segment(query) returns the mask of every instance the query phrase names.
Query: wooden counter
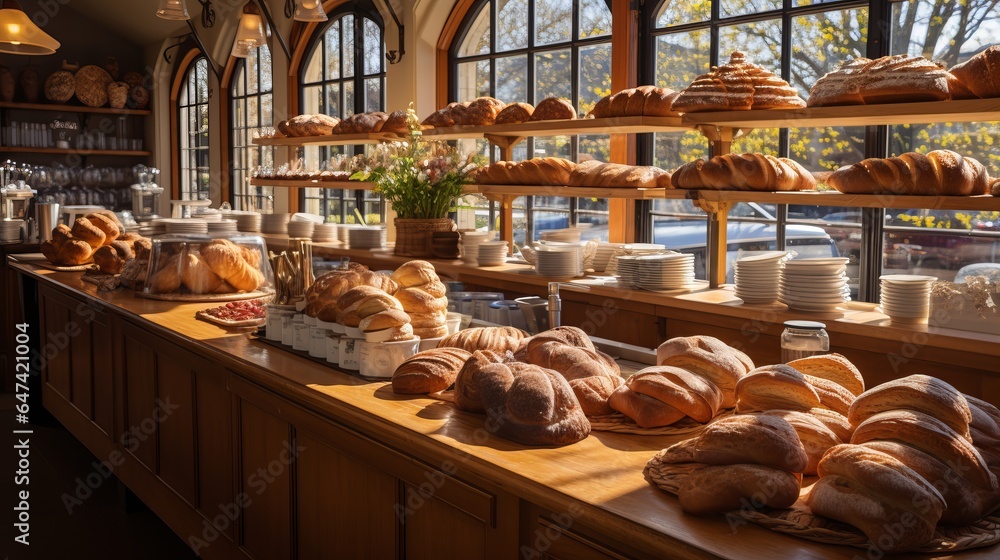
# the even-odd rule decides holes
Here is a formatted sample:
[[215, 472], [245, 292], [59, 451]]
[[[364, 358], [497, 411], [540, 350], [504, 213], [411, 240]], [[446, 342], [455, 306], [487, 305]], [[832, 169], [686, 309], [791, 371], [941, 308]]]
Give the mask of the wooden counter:
[[[52, 357], [44, 374], [44, 405], [99, 457], [124, 456], [115, 473], [187, 542], [208, 542], [198, 552], [205, 558], [404, 558], [716, 558], [751, 559], [854, 558], [864, 553], [857, 549], [819, 544], [748, 525], [731, 526], [723, 518], [683, 515], [674, 498], [651, 487], [641, 476], [646, 460], [676, 439], [595, 432], [581, 443], [559, 448], [529, 448], [488, 434], [481, 418], [428, 398], [400, 398], [384, 383], [370, 383], [193, 318], [207, 304], [179, 304], [141, 299], [126, 291], [99, 293], [76, 273], [55, 272], [23, 263], [12, 267], [38, 284], [40, 321], [47, 341], [69, 322], [82, 322], [83, 334], [70, 337], [70, 351]], [[120, 435], [139, 425], [165, 399], [179, 405], [141, 444]], [[997, 546], [958, 555], [967, 560], [996, 558]], [[254, 498], [228, 521], [222, 515], [243, 496]], [[289, 448], [299, 448], [298, 458], [288, 466], [276, 460]], [[217, 523], [218, 535], [209, 541], [208, 523]], [[106, 364], [115, 373], [103, 378]], [[257, 481], [266, 491], [253, 493]]]

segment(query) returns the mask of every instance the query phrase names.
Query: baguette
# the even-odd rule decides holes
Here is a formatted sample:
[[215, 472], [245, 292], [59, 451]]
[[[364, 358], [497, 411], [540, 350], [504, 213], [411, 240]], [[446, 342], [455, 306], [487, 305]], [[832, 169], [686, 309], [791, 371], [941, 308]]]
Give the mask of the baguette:
[[798, 191], [815, 189], [816, 181], [812, 174], [795, 161], [788, 158], [778, 158], [770, 155], [746, 153], [717, 156], [707, 161], [700, 159], [683, 165], [674, 172], [672, 179], [676, 188], [691, 189], [747, 190], [760, 191]]
[[671, 188], [670, 174], [660, 168], [649, 166], [635, 166], [602, 162], [591, 160], [576, 165], [570, 174], [568, 182], [568, 186], [591, 187], [648, 188]]
[[848, 167], [843, 167], [830, 175], [828, 182], [834, 189], [847, 194], [877, 194], [971, 196], [987, 194], [990, 189], [991, 179], [982, 164], [973, 158], [967, 158], [948, 150], [934, 150], [925, 155], [914, 152], [905, 153], [897, 157], [867, 159]]

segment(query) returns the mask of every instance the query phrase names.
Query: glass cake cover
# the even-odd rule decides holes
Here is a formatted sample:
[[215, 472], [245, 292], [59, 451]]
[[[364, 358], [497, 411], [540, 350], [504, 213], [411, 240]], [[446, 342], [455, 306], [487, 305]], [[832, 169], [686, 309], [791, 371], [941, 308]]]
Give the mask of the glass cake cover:
[[266, 245], [260, 236], [237, 235], [231, 236], [175, 235], [154, 239], [144, 291], [148, 295], [170, 294], [204, 296], [250, 293], [256, 294], [273, 292], [274, 280], [270, 264], [266, 256]]

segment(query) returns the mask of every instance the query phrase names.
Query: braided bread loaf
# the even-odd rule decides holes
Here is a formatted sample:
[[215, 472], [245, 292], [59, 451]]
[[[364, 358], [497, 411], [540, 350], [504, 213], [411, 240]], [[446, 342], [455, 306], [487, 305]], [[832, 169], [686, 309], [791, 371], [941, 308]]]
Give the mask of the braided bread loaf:
[[886, 159], [874, 158], [866, 159], [849, 167], [842, 168], [832, 174], [828, 180], [829, 184], [840, 192], [850, 194], [878, 194], [971, 196], [987, 194], [990, 189], [990, 178], [984, 166], [974, 158], [967, 158], [949, 150], [936, 150], [925, 154], [910, 152]]
[[775, 191], [792, 191], [811, 190], [815, 188], [816, 181], [813, 175], [795, 161], [787, 158], [778, 158], [767, 154], [728, 154], [714, 157], [708, 161], [701, 159], [683, 165], [675, 171], [671, 178], [675, 187], [685, 189], [701, 189]]

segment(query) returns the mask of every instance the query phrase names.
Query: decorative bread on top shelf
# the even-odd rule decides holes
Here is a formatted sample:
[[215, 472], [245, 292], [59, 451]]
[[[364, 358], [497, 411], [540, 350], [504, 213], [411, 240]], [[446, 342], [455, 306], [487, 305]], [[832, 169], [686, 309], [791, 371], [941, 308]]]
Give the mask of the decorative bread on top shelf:
[[967, 158], [949, 150], [936, 150], [925, 154], [909, 152], [896, 157], [866, 159], [851, 166], [842, 168], [832, 174], [828, 180], [829, 185], [842, 193], [851, 194], [886, 194], [940, 196], [975, 196], [989, 193], [991, 180], [985, 167], [974, 158]]
[[792, 159], [775, 157], [769, 155], [748, 153], [717, 156], [707, 161], [700, 159], [683, 165], [672, 174], [673, 185], [678, 188], [687, 189], [744, 190], [763, 191], [792, 191], [813, 190], [817, 183], [812, 174]]
[[509, 104], [498, 113], [495, 120], [495, 124], [516, 124], [530, 121], [535, 108], [530, 104], [522, 102], [516, 102]]
[[291, 137], [323, 136], [332, 134], [334, 128], [339, 124], [339, 119], [321, 114], [312, 115], [308, 114], [298, 115], [286, 121], [280, 121], [276, 128], [278, 132], [286, 136]]
[[552, 97], [544, 99], [537, 103], [529, 120], [534, 121], [563, 120], [577, 119], [577, 113], [571, 102], [564, 98]]
[[491, 97], [483, 96], [471, 101], [449, 103], [446, 107], [438, 110], [423, 120], [422, 125], [438, 128], [456, 126], [480, 126], [494, 124], [498, 115], [505, 106], [503, 102]]
[[993, 45], [970, 58], [966, 61], [951, 68], [950, 72], [952, 76], [975, 96], [981, 98], [987, 98], [1000, 97], [1000, 45]]
[[907, 55], [892, 55], [876, 59], [858, 58], [846, 61], [837, 69], [821, 77], [811, 88], [808, 103], [809, 107], [841, 105], [875, 104], [907, 102], [934, 101], [975, 97], [962, 83], [940, 65], [922, 57], [911, 57]]
[[670, 109], [679, 93], [667, 88], [648, 85], [627, 89], [611, 94], [598, 101], [587, 115], [596, 118], [607, 118], [631, 116], [676, 116], [680, 114]]
[[718, 67], [714, 67], [707, 73], [699, 76], [674, 99], [670, 110], [681, 113], [707, 111], [748, 110], [755, 109], [789, 109], [805, 107], [805, 103], [794, 88], [773, 73], [748, 61], [745, 54], [739, 51], [733, 51], [729, 63]]
[[383, 125], [387, 122], [389, 115], [380, 111], [373, 112], [357, 113], [339, 121], [333, 128], [331, 133], [334, 134], [376, 133], [382, 131]]

